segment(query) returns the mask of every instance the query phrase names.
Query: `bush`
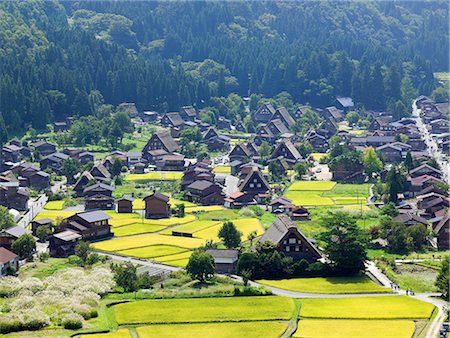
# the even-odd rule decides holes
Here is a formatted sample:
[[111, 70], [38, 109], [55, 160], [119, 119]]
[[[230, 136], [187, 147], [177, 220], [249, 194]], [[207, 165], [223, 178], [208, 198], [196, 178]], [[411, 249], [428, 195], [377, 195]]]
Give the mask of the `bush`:
[[234, 291], [234, 296], [261, 296], [270, 295], [272, 294], [271, 290], [268, 289], [264, 287], [244, 286], [235, 286]]
[[246, 207], [242, 208], [239, 212], [239, 216], [244, 217], [254, 217], [255, 215], [255, 213], [250, 209], [251, 208]]
[[251, 211], [252, 210], [256, 216], [260, 217], [264, 214], [264, 210], [260, 207], [255, 205], [249, 207]]
[[68, 263], [74, 265], [82, 265], [83, 262], [82, 261], [79, 256], [74, 255], [72, 255], [68, 257]]
[[82, 328], [82, 325], [83, 317], [77, 314], [72, 313], [67, 315], [63, 318], [61, 323], [64, 328], [74, 330]]
[[45, 252], [42, 252], [38, 254], [37, 257], [40, 262], [44, 262], [48, 260], [50, 257], [49, 253]]

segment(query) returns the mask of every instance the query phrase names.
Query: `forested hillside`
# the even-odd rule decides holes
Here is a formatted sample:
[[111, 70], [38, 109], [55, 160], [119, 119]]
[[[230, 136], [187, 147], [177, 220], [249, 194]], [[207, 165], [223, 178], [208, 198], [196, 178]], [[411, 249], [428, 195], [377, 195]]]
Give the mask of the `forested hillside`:
[[30, 125], [40, 130], [50, 121], [59, 120], [69, 115], [91, 115], [103, 103], [116, 105], [125, 101], [136, 102], [139, 108], [164, 112], [190, 103], [200, 107], [216, 105], [218, 97], [227, 97], [231, 92], [243, 96], [256, 93], [271, 98], [283, 91], [295, 102], [321, 107], [331, 104], [336, 95], [349, 95], [366, 109], [391, 110], [399, 114], [405, 113], [412, 98], [419, 93], [430, 94], [435, 87], [434, 71], [448, 71], [448, 5], [447, 1], [413, 2], [211, 2], [206, 1], [164, 2], [68, 2], [23, 1], [0, 3], [0, 110], [10, 136]]

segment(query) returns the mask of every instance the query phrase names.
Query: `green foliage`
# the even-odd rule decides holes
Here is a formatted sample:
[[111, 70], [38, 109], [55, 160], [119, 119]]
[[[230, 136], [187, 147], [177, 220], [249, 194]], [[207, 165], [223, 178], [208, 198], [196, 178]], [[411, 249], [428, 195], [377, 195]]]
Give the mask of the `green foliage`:
[[215, 265], [213, 257], [205, 252], [199, 251], [195, 251], [190, 257], [187, 265], [186, 270], [191, 277], [200, 281], [200, 282], [204, 282], [212, 278], [214, 274], [215, 269]]
[[346, 115], [346, 119], [350, 126], [351, 125], [356, 124], [358, 122], [359, 118], [359, 114], [356, 112], [350, 112]]
[[123, 264], [117, 264], [111, 263], [111, 269], [114, 274], [114, 280], [117, 286], [122, 288], [126, 292], [136, 292], [139, 288], [139, 278], [138, 278], [136, 266], [129, 262]]
[[74, 178], [75, 175], [80, 171], [81, 167], [81, 165], [77, 158], [67, 158], [63, 163], [61, 169], [61, 174], [67, 177], [68, 182], [73, 182]]
[[404, 192], [405, 177], [402, 172], [400, 168], [396, 166], [392, 166], [387, 175], [386, 180], [386, 182], [388, 189], [389, 202], [397, 203], [398, 199], [398, 193]]
[[308, 172], [309, 165], [307, 163], [303, 162], [298, 162], [294, 167], [294, 169], [297, 175], [297, 179], [302, 179], [300, 178]]
[[328, 229], [320, 235], [320, 239], [324, 242], [323, 248], [325, 253], [332, 263], [332, 267], [339, 275], [353, 275], [365, 270], [364, 264], [367, 259], [367, 255], [365, 250], [368, 240], [366, 236], [357, 225], [355, 219], [348, 213], [340, 211], [327, 213], [322, 219], [322, 225]]
[[242, 233], [238, 231], [236, 227], [233, 222], [227, 221], [228, 222], [224, 222], [218, 233], [218, 237], [223, 241], [225, 246], [228, 248], [235, 248], [239, 246], [241, 242], [241, 239]]
[[446, 256], [444, 260], [442, 261], [440, 270], [435, 282], [435, 284], [439, 291], [445, 299], [449, 299], [449, 265], [450, 257]]
[[421, 250], [428, 242], [431, 235], [429, 229], [424, 225], [419, 223], [407, 226], [404, 223], [383, 218], [381, 221], [381, 225], [383, 237], [388, 240], [388, 247], [390, 251], [394, 253], [405, 254], [415, 250]]
[[36, 236], [41, 242], [45, 242], [52, 233], [52, 229], [51, 226], [47, 225], [40, 225], [36, 230]]
[[31, 255], [36, 249], [36, 242], [32, 235], [28, 234], [25, 234], [18, 238], [17, 240], [13, 241], [11, 248], [13, 252], [23, 259], [23, 258], [27, 258], [31, 256]]
[[88, 257], [91, 252], [90, 244], [89, 243], [81, 240], [75, 248], [75, 255], [78, 256], [83, 263], [86, 262]]
[[390, 217], [394, 217], [398, 215], [399, 213], [398, 209], [396, 208], [394, 203], [392, 202], [390, 202], [383, 206], [383, 207], [381, 210], [381, 214], [386, 215]]
[[375, 173], [376, 173], [380, 172], [383, 168], [383, 164], [382, 162], [377, 155], [373, 147], [367, 147], [364, 152], [364, 156], [363, 160], [365, 173], [370, 177]]
[[3, 206], [0, 206], [0, 230], [7, 229], [12, 227], [16, 225], [16, 224], [13, 217], [9, 212], [7, 208]]

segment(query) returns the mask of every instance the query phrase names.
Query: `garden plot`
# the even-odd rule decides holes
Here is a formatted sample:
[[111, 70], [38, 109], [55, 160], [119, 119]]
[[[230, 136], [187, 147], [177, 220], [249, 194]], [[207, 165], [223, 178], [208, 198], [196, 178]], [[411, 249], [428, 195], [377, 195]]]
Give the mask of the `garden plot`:
[[125, 177], [125, 181], [166, 181], [181, 180], [182, 176], [183, 176], [183, 172], [177, 172], [179, 171], [174, 172], [168, 171], [153, 171], [155, 172], [150, 172], [142, 174], [130, 174], [126, 176]]
[[305, 318], [351, 319], [426, 319], [430, 317], [434, 307], [433, 305], [407, 296], [374, 296], [372, 297], [338, 298], [329, 299], [325, 298], [315, 299], [302, 299], [301, 304], [300, 317]]
[[129, 249], [116, 252], [122, 255], [131, 256], [139, 258], [143, 258], [150, 259], [158, 257], [167, 256], [178, 254], [185, 252], [187, 250], [175, 246], [165, 245], [153, 245], [151, 246]]
[[415, 330], [415, 322], [406, 320], [300, 320], [298, 324], [298, 329], [292, 338], [315, 338], [319, 337], [338, 338], [359, 338], [363, 337], [368, 338], [411, 338]]
[[233, 338], [245, 336], [247, 338], [258, 338], [262, 337], [269, 338], [277, 338], [281, 336], [288, 326], [284, 323], [273, 321], [263, 321], [265, 322], [213, 323], [191, 324], [175, 324], [151, 325], [137, 328], [139, 337], [157, 337], [172, 338], [187, 337], [218, 338]]
[[153, 245], [170, 245], [188, 249], [193, 249], [201, 246], [207, 241], [197, 238], [192, 238], [154, 234], [141, 234], [143, 235], [128, 236], [95, 243], [92, 244], [93, 248], [97, 250], [110, 252], [114, 252], [122, 250], [145, 247]]
[[49, 210], [60, 210], [64, 209], [64, 207], [65, 201], [50, 201], [45, 204], [44, 209]]
[[229, 321], [276, 320], [287, 320], [292, 317], [294, 306], [292, 299], [283, 297], [266, 297], [236, 297], [214, 298], [148, 300], [125, 303], [116, 305], [113, 307], [115, 318], [119, 325], [124, 325], [150, 323], [156, 324], [222, 322]]
[[315, 278], [298, 278], [275, 280], [262, 280], [256, 281], [262, 284], [282, 289], [299, 292], [312, 293], [340, 294], [363, 293], [377, 293], [390, 292], [391, 289], [379, 286], [366, 276], [360, 276], [358, 277], [333, 277], [323, 278], [319, 277]]

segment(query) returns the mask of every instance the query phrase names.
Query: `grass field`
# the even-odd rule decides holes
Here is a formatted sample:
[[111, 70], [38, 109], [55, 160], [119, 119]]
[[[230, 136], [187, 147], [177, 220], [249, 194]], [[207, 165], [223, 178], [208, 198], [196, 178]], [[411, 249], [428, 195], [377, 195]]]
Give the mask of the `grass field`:
[[318, 338], [322, 337], [335, 338], [345, 338], [350, 337], [355, 338], [359, 338], [363, 337], [368, 338], [410, 338], [414, 335], [415, 325], [413, 321], [403, 320], [300, 320], [298, 329], [292, 338]]
[[140, 248], [155, 245], [170, 245], [188, 249], [193, 249], [199, 247], [205, 243], [205, 240], [197, 238], [191, 238], [153, 234], [141, 234], [143, 235], [130, 236], [94, 243], [92, 244], [93, 248], [103, 251], [117, 251], [136, 248]]
[[267, 321], [263, 322], [250, 322], [228, 323], [213, 323], [191, 324], [179, 324], [151, 325], [137, 328], [137, 330], [139, 337], [153, 337], [176, 338], [182, 337], [189, 338], [195, 338], [199, 337], [206, 338], [233, 338], [245, 336], [247, 338], [258, 338], [262, 337], [267, 338], [271, 338], [280, 337], [286, 329], [286, 324], [274, 321]]
[[365, 276], [360, 276], [358, 277], [344, 277], [314, 278], [297, 278], [277, 280], [258, 280], [259, 283], [278, 288], [288, 290], [300, 292], [315, 293], [343, 294], [350, 293], [377, 293], [390, 292], [391, 290], [387, 288], [381, 287]]
[[221, 298], [180, 299], [148, 300], [119, 304], [113, 307], [115, 318], [119, 325], [124, 324], [158, 323], [162, 324], [169, 323], [221, 322], [228, 321], [271, 320], [286, 320], [291, 318], [294, 308], [294, 304], [292, 299], [283, 297], [227, 297]]
[[64, 207], [65, 201], [50, 201], [45, 204], [44, 209], [49, 210], [62, 210]]
[[84, 338], [132, 338], [132, 336], [129, 331], [128, 329], [118, 329], [117, 331], [108, 333], [96, 334], [82, 335], [79, 337]]
[[114, 228], [114, 235], [119, 237], [126, 236], [134, 235], [138, 234], [151, 233], [161, 230], [165, 228], [165, 226], [154, 225], [150, 224], [135, 223], [133, 224], [127, 225]]
[[125, 177], [125, 181], [168, 181], [181, 180], [182, 176], [183, 176], [183, 172], [157, 171], [152, 171], [154, 172], [150, 172], [142, 174], [130, 174], [126, 176]]
[[185, 213], [203, 212], [222, 211], [227, 210], [222, 206], [217, 205], [214, 205], [210, 206], [202, 206], [186, 207], [185, 209]]
[[300, 316], [306, 318], [352, 319], [422, 319], [429, 318], [434, 308], [432, 304], [420, 301], [416, 299], [405, 296], [374, 296], [372, 297], [338, 298], [329, 299], [325, 298], [317, 299], [303, 299], [300, 312]]
[[178, 247], [166, 245], [154, 245], [152, 246], [144, 247], [140, 248], [128, 249], [129, 250], [118, 251], [119, 254], [123, 255], [149, 259], [157, 257], [167, 256], [181, 253], [186, 251], [186, 249], [182, 249]]
[[[256, 231], [258, 235], [262, 235], [264, 231], [257, 218], [244, 218], [243, 219], [231, 220], [237, 228], [242, 234], [241, 238], [245, 241], [247, 237], [252, 231]], [[216, 225], [194, 233], [195, 237], [206, 239], [210, 239], [216, 242], [220, 241], [218, 236], [218, 232], [223, 225], [224, 224], [220, 223]]]

